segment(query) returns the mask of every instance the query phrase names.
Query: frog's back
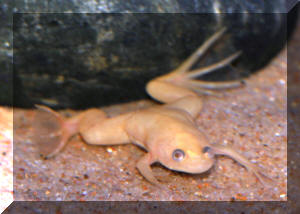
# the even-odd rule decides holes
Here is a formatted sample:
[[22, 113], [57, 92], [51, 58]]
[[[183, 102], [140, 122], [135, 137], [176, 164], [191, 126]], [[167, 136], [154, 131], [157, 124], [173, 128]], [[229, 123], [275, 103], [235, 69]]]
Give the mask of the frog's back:
[[179, 130], [187, 130], [195, 129], [195, 125], [193, 120], [191, 116], [186, 112], [182, 110], [174, 108], [157, 107], [153, 107], [148, 109], [138, 111], [133, 114], [129, 119], [126, 124], [125, 128], [129, 136], [131, 136], [131, 140], [137, 144], [143, 146], [141, 147], [147, 148], [147, 145], [145, 145], [153, 136], [157, 137], [157, 136], [169, 134], [173, 134]]

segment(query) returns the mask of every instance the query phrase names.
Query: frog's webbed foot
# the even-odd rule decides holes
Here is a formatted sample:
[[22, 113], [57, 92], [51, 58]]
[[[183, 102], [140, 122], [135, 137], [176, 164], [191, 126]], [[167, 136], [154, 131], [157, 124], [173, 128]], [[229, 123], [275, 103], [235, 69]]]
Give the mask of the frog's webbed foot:
[[45, 106], [35, 105], [38, 109], [37, 113], [33, 122], [33, 133], [32, 140], [36, 145], [39, 151], [41, 156], [45, 158], [49, 158], [53, 156], [63, 149], [66, 144], [68, 140], [76, 131], [74, 126], [75, 124], [68, 123], [66, 119], [61, 116], [60, 114]]
[[142, 175], [150, 182], [155, 185], [159, 187], [163, 187], [162, 186], [156, 178], [154, 177], [153, 172], [150, 166], [152, 165], [150, 164], [154, 163], [154, 160], [152, 158], [150, 153], [147, 154], [139, 160], [136, 166]]
[[199, 69], [191, 70], [190, 69], [193, 65], [207, 50], [214, 43], [223, 35], [227, 28], [223, 28], [217, 32], [213, 35], [206, 41], [185, 61], [176, 69], [170, 73], [157, 79], [173, 83], [174, 84], [191, 90], [199, 93], [211, 95], [216, 95], [218, 94], [212, 90], [215, 89], [222, 89], [233, 88], [238, 87], [244, 84], [244, 81], [235, 81], [213, 82], [197, 80], [194, 79], [229, 65], [236, 59], [240, 56], [242, 52], [238, 51], [226, 58], [216, 63]]
[[273, 183], [274, 185], [274, 180], [268, 176], [263, 173], [262, 173], [261, 169], [252, 163], [244, 157], [232, 149], [224, 146], [218, 145], [213, 145], [212, 147], [211, 145], [212, 152], [216, 155], [225, 155], [233, 159], [245, 167], [246, 167], [246, 169], [254, 174], [262, 184], [266, 187], [272, 186]]

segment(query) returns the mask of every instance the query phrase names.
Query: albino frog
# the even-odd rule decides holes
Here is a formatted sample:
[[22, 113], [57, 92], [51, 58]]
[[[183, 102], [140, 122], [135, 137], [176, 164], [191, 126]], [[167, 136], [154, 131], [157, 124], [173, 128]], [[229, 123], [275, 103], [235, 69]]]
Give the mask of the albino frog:
[[[169, 169], [189, 173], [202, 173], [210, 169], [214, 164], [216, 155], [225, 155], [230, 157], [247, 168], [250, 171], [265, 185], [267, 176], [260, 172], [259, 168], [231, 148], [210, 144], [208, 138], [198, 128], [195, 121], [202, 108], [202, 100], [199, 96], [198, 93], [214, 94], [213, 89], [221, 89], [237, 87], [242, 85], [244, 81], [211, 82], [195, 80], [195, 78], [213, 71], [228, 65], [242, 53], [239, 51], [219, 62], [209, 66], [200, 69], [190, 70], [192, 66], [216, 40], [220, 38], [225, 31], [225, 27], [214, 34], [185, 61], [176, 69], [169, 73], [149, 81], [146, 86], [146, 90], [151, 97], [164, 104], [146, 109], [127, 113], [115, 117], [109, 118], [102, 110], [96, 109], [90, 109], [70, 118], [64, 118], [56, 112], [45, 106], [37, 106], [40, 110], [48, 112], [53, 115], [55, 119], [59, 124], [59, 131], [51, 131], [53, 128], [50, 123], [47, 140], [47, 144], [43, 143], [40, 147], [41, 154], [48, 158], [57, 154], [66, 144], [73, 135], [80, 134], [86, 143], [96, 145], [111, 145], [133, 143], [143, 148], [148, 152], [137, 162], [136, 166], [140, 172], [147, 180], [156, 185], [160, 184], [154, 176], [150, 166], [157, 161]], [[45, 141], [45, 137], [41, 140]]]

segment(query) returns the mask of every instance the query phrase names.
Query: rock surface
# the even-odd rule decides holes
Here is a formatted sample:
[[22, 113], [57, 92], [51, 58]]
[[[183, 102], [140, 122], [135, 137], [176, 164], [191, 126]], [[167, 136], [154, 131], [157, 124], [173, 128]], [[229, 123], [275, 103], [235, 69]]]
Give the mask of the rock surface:
[[[232, 79], [246, 76], [265, 65], [281, 48], [285, 44], [286, 14], [274, 13], [262, 14], [266, 12], [282, 11], [284, 7], [284, 0], [278, 0], [266, 3], [248, 1], [242, 2], [234, 0], [227, 2], [217, 0], [203, 1], [195, 0], [192, 4], [187, 1], [164, 0], [148, 1], [108, 1], [61, 1], [39, 2], [32, 0], [26, 1], [16, 0], [12, 8], [10, 1], [4, 1], [2, 9], [7, 17], [10, 10], [15, 12], [14, 21], [14, 105], [21, 107], [31, 107], [35, 104], [45, 104], [55, 108], [85, 108], [93, 106], [100, 106], [145, 98], [144, 85], [150, 79], [175, 68], [187, 57], [209, 36], [222, 27], [228, 27], [228, 32], [224, 37], [197, 66], [212, 63], [238, 50], [243, 50], [243, 55], [235, 64], [234, 68], [227, 68], [228, 72], [222, 72], [206, 78], [217, 80]], [[7, 82], [0, 85], [8, 92], [3, 94], [0, 103], [7, 104], [11, 95], [8, 83], [12, 77], [8, 66], [3, 79]], [[107, 12], [105, 14], [85, 13], [81, 12]], [[122, 14], [116, 12], [140, 12]], [[70, 12], [66, 14], [48, 12]], [[163, 14], [163, 12], [173, 12], [173, 14]], [[31, 13], [29, 12], [46, 12], [46, 13]], [[12, 25], [7, 24], [6, 30]], [[80, 12], [75, 14], [71, 12]]]

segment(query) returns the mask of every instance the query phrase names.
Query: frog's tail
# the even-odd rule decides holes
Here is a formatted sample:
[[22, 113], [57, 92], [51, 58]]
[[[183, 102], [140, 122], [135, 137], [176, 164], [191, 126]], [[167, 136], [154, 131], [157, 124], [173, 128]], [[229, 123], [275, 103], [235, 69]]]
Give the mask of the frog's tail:
[[67, 143], [69, 138], [77, 133], [78, 133], [78, 120], [72, 120], [66, 119], [61, 115], [53, 110], [45, 106], [37, 105], [36, 106], [38, 110], [35, 117], [33, 124], [33, 131], [32, 140], [36, 145], [40, 153], [43, 158], [48, 158], [52, 157], [62, 150]]

